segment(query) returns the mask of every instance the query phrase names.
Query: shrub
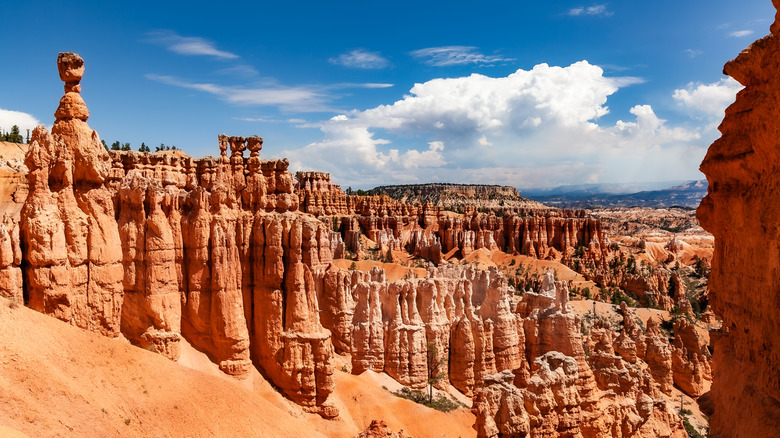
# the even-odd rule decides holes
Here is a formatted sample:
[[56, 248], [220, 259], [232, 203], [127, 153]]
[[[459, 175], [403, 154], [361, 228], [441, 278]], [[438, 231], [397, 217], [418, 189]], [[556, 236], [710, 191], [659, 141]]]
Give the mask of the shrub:
[[448, 412], [465, 406], [450, 396], [448, 397], [441, 393], [437, 393], [430, 401], [427, 394], [419, 390], [415, 390], [405, 387], [393, 393], [393, 394], [399, 397], [410, 400], [422, 405], [444, 412]]
[[591, 297], [590, 293], [590, 289], [587, 287], [585, 287], [582, 291], [582, 296], [586, 299], [590, 299]]

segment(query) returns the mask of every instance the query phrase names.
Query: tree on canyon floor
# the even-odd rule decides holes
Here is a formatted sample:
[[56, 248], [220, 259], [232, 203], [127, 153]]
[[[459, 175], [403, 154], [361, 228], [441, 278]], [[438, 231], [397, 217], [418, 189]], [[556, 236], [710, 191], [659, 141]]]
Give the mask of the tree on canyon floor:
[[435, 343], [427, 343], [426, 349], [428, 376], [427, 382], [428, 386], [428, 402], [432, 404], [433, 398], [433, 388], [444, 376], [442, 369], [444, 362], [444, 357], [439, 357], [438, 349]]

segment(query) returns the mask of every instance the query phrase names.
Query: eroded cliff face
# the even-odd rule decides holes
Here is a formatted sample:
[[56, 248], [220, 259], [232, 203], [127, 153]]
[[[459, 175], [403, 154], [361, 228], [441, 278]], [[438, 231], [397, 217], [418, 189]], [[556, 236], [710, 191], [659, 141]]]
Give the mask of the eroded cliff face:
[[385, 195], [369, 196], [348, 195], [330, 180], [330, 175], [322, 172], [297, 172], [296, 193], [299, 197], [301, 210], [319, 217], [342, 234], [346, 249], [361, 257], [364, 250], [360, 244], [359, 233], [378, 244], [382, 250], [406, 250], [411, 254], [439, 263], [443, 260], [444, 254], [456, 251], [462, 258], [479, 249], [498, 250], [549, 260], [560, 259], [567, 264], [578, 246], [586, 249], [585, 259], [593, 270], [604, 267], [603, 263], [609, 250], [609, 242], [599, 220], [588, 217], [583, 210], [553, 210], [532, 202], [517, 207], [501, 209], [502, 216], [479, 213], [477, 208], [467, 208], [463, 215], [445, 211], [442, 207], [428, 202], [415, 205], [398, 201]]
[[[531, 364], [530, 369], [514, 369], [483, 377], [483, 386], [475, 391], [473, 411], [477, 417], [475, 428], [480, 437], [514, 436], [587, 437], [686, 437], [681, 420], [661, 394], [648, 365], [638, 357], [643, 355], [644, 336], [633, 321], [637, 317], [624, 308], [624, 325], [620, 335], [606, 324], [594, 324], [588, 337], [583, 337], [580, 318], [572, 313], [568, 305], [568, 293], [563, 282], [555, 282], [550, 274], [545, 280], [539, 294], [526, 293], [517, 305], [517, 319], [523, 324], [525, 335], [525, 356]], [[668, 380], [671, 376], [671, 365], [667, 371]]]
[[[711, 425], [712, 436], [780, 436], [780, 347], [780, 299], [780, 247], [777, 243], [780, 238], [780, 133], [778, 100], [780, 91], [780, 23], [776, 18], [769, 35], [756, 41], [725, 66], [724, 72], [745, 86], [738, 94], [735, 102], [728, 108], [720, 129], [722, 136], [711, 145], [700, 167], [709, 180], [708, 194], [699, 208], [697, 215], [703, 227], [715, 236], [715, 248], [710, 281], [712, 310], [723, 319], [723, 329], [712, 334], [714, 352], [712, 369], [714, 376], [712, 391], [714, 409]], [[780, 7], [780, 1], [773, 0], [774, 7]]]
[[[224, 372], [239, 377], [245, 376], [254, 362], [287, 397], [328, 418], [339, 414], [327, 399], [333, 389], [330, 332], [321, 326], [312, 275], [332, 260], [331, 245], [339, 246], [323, 223], [297, 211], [298, 201], [286, 160], [261, 161], [259, 154], [263, 139], [219, 136], [221, 157], [196, 160], [175, 153], [149, 154], [130, 152], [108, 152], [86, 122], [89, 113], [80, 95], [80, 81], [84, 71], [83, 60], [76, 54], [62, 53], [57, 61], [61, 78], [67, 84], [50, 134], [42, 125], [34, 130], [27, 157], [29, 193], [21, 212], [21, 239], [25, 264], [15, 259], [12, 237], [3, 247], [3, 237], [17, 231], [0, 226], [0, 261], [11, 270], [23, 266], [30, 307], [86, 329], [114, 337], [121, 334], [135, 344], [177, 360], [182, 337], [209, 356]], [[242, 156], [248, 147], [251, 156]]]
[[34, 130], [25, 163], [29, 170], [28, 176], [30, 191], [21, 214], [21, 228], [28, 268], [24, 272], [31, 308], [53, 315], [80, 327], [112, 336], [119, 335], [123, 294], [123, 270], [120, 237], [116, 223], [112, 193], [105, 185], [111, 165], [110, 157], [100, 142], [97, 133], [86, 124], [89, 113], [80, 94], [80, 83], [84, 70], [83, 60], [75, 54], [62, 53], [58, 59], [60, 77], [65, 83], [65, 92], [55, 113], [56, 120], [50, 134], [42, 125]]
[[317, 280], [324, 326], [333, 332], [337, 351], [351, 354], [353, 372], [359, 373], [365, 370], [384, 371], [403, 384], [418, 388], [424, 386], [428, 378], [427, 354], [434, 350], [437, 355], [433, 362], [441, 361], [446, 377], [442, 384], [449, 382], [464, 394], [471, 395], [475, 387], [481, 386], [484, 376], [504, 369], [517, 370], [527, 369], [523, 328], [515, 314], [505, 278], [496, 270], [481, 271], [462, 265], [447, 265], [437, 268], [430, 267], [425, 278], [415, 278], [412, 271], [402, 280], [387, 282], [384, 271], [375, 266], [369, 273], [330, 269]]

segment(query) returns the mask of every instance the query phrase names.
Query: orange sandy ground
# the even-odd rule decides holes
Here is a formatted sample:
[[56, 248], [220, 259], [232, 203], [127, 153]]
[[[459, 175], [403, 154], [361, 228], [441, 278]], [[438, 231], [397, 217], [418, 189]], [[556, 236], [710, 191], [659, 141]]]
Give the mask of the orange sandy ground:
[[335, 402], [342, 414], [338, 420], [330, 421], [305, 412], [278, 394], [256, 370], [247, 380], [239, 381], [223, 374], [199, 352], [185, 344], [179, 364], [161, 356], [130, 345], [123, 340], [111, 339], [79, 329], [21, 306], [12, 306], [9, 300], [0, 297], [0, 437], [119, 436], [189, 437], [212, 436], [305, 437], [354, 437], [374, 419], [382, 419], [396, 431], [401, 429], [414, 437], [465, 437], [477, 435], [471, 427], [475, 417], [465, 408], [445, 414], [394, 396], [377, 384], [377, 378], [367, 373], [357, 377], [337, 370]]

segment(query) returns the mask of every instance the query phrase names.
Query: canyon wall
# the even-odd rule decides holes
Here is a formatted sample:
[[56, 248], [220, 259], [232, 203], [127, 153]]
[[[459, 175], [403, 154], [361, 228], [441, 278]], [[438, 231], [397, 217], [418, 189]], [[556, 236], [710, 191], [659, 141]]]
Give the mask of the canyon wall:
[[[780, 23], [777, 16], [770, 28], [771, 34], [755, 42], [725, 66], [724, 72], [746, 87], [737, 94], [736, 101], [728, 108], [720, 129], [722, 136], [711, 145], [700, 167], [709, 182], [708, 195], [702, 202], [697, 215], [703, 227], [715, 236], [715, 248], [710, 281], [712, 310], [724, 320], [722, 330], [712, 333], [714, 378], [712, 389], [714, 412], [711, 418], [712, 437], [733, 437], [780, 436], [780, 311], [780, 158], [780, 132], [778, 100], [780, 96]], [[775, 8], [780, 7], [780, 1], [773, 0]]]
[[[360, 257], [364, 249], [355, 235], [358, 231], [382, 249], [407, 250], [411, 253], [439, 263], [446, 253], [457, 252], [461, 258], [481, 248], [522, 254], [541, 259], [562, 259], [566, 264], [578, 246], [584, 248], [591, 262], [599, 265], [609, 250], [609, 241], [599, 221], [589, 217], [583, 210], [553, 210], [531, 204], [516, 208], [504, 208], [499, 215], [479, 213], [476, 208], [467, 208], [463, 215], [448, 212], [430, 202], [414, 205], [396, 200], [385, 195], [367, 196], [348, 195], [330, 181], [330, 175], [322, 172], [298, 172], [296, 191], [300, 199], [301, 210], [319, 217], [341, 233], [347, 249]], [[473, 190], [484, 186], [461, 186]], [[462, 187], [451, 185], [440, 185], [444, 187]]]

